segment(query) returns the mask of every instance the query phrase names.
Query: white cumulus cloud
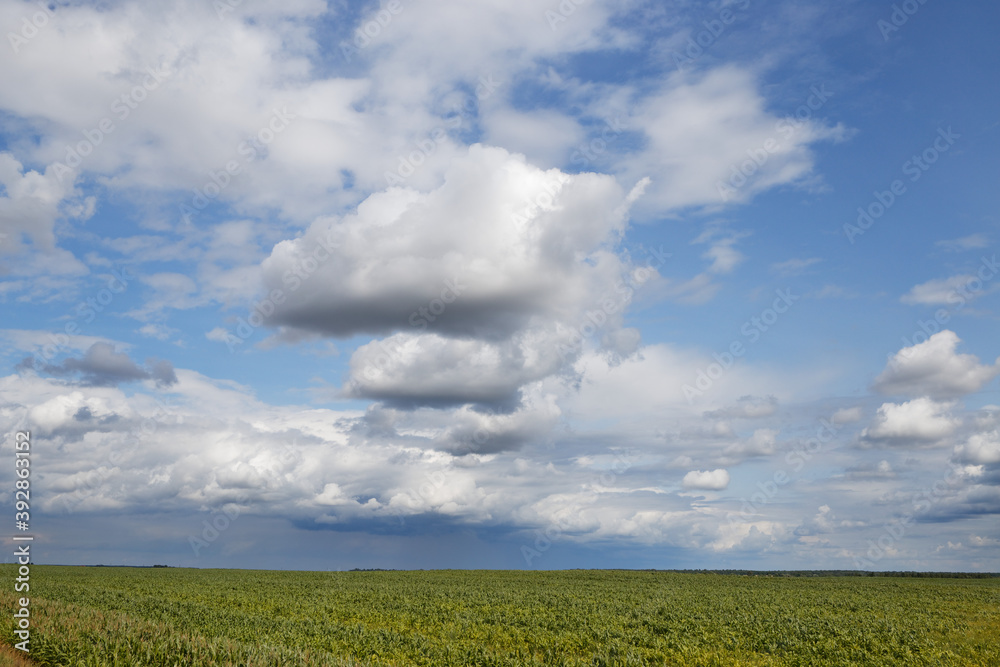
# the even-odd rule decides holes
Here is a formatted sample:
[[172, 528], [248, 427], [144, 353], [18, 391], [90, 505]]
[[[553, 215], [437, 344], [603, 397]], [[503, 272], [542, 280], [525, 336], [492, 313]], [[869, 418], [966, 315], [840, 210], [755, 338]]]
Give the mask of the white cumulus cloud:
[[730, 482], [730, 476], [727, 470], [723, 469], [717, 469], [710, 471], [691, 471], [686, 474], [682, 481], [682, 486], [686, 489], [721, 490], [727, 488]]
[[978, 391], [1000, 373], [1000, 359], [992, 365], [983, 365], [975, 355], [956, 353], [956, 348], [961, 341], [953, 331], [945, 330], [933, 335], [923, 343], [904, 348], [897, 352], [873, 383], [873, 388], [880, 393], [919, 396], [923, 395], [939, 398], [957, 397]]
[[925, 396], [901, 404], [885, 403], [880, 406], [875, 417], [870, 425], [862, 431], [861, 437], [863, 441], [905, 445], [910, 444], [924, 445], [938, 441], [952, 434], [958, 427], [960, 422], [950, 414], [951, 403], [937, 402]]

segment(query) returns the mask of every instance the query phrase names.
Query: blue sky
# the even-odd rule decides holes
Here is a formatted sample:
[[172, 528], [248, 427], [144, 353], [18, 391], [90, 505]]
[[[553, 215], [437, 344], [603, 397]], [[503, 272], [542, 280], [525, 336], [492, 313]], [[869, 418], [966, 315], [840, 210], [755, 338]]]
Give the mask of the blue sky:
[[[997, 238], [999, 126], [995, 33], [1000, 11], [988, 2], [711, 2], [284, 2], [246, 2], [0, 3], [0, 151], [1, 449], [12, 454], [15, 430], [32, 431], [33, 522], [39, 562], [318, 569], [362, 567], [699, 567], [996, 571], [1000, 549], [1000, 431]], [[13, 463], [0, 479], [13, 485]]]

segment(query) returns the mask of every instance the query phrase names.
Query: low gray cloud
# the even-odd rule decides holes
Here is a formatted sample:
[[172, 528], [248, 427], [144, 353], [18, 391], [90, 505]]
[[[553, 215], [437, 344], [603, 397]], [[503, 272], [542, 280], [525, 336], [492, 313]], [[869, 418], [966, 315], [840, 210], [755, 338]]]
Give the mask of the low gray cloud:
[[530, 332], [499, 343], [445, 338], [435, 334], [421, 335], [397, 334], [383, 341], [375, 341], [359, 348], [351, 357], [351, 381], [348, 391], [354, 397], [375, 399], [401, 407], [422, 405], [443, 406], [472, 403], [508, 411], [520, 402], [521, 389], [524, 385], [558, 372], [566, 360], [559, 354], [558, 343], [565, 345], [570, 341], [536, 332]]
[[58, 377], [77, 377], [80, 384], [88, 386], [115, 386], [121, 383], [153, 379], [160, 388], [170, 386], [178, 382], [172, 363], [165, 360], [148, 360], [145, 367], [140, 366], [133, 361], [127, 353], [115, 351], [114, 346], [108, 343], [99, 342], [93, 344], [80, 358], [70, 357], [57, 364], [39, 364], [31, 357], [25, 359], [18, 366], [19, 370], [35, 369], [40, 372]]

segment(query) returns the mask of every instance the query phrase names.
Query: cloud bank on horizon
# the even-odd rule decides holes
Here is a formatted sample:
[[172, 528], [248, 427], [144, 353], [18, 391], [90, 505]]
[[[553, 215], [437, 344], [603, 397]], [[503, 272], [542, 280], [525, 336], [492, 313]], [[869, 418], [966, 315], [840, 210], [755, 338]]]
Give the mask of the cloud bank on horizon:
[[[835, 10], [820, 2], [457, 2], [193, 2], [0, 2], [0, 298], [4, 312], [0, 420], [11, 461], [16, 430], [30, 429], [40, 562], [332, 569], [358, 567], [686, 567], [996, 570], [1000, 551], [1000, 435], [996, 163], [1000, 98], [987, 82], [999, 63], [991, 32], [1000, 11], [988, 2], [897, 7], [853, 1]], [[14, 484], [14, 464], [0, 467], [0, 484]], [[979, 54], [970, 61], [954, 55], [957, 42]]]

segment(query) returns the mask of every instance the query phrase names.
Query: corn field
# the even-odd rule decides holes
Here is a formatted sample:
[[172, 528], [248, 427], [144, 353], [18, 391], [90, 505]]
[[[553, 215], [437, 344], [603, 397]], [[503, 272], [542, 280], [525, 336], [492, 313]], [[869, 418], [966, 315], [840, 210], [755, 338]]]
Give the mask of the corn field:
[[[921, 579], [853, 577], [770, 577], [639, 571], [490, 571], [302, 572], [176, 569], [96, 568], [35, 565], [31, 577], [31, 660], [45, 666], [357, 666], [684, 665], [1000, 665], [1000, 579]], [[5, 591], [0, 596], [6, 620], [3, 642], [14, 643], [12, 616], [19, 594]], [[11, 581], [14, 566], [1, 566]]]

